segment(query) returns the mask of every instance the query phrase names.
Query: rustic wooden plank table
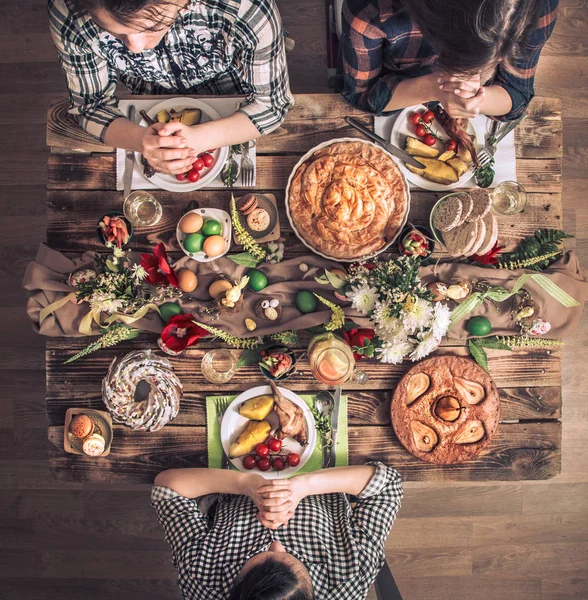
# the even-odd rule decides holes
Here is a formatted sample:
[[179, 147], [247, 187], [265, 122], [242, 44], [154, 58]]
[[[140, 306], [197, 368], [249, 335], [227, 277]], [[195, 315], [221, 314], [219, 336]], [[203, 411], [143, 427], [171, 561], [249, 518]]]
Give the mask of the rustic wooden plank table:
[[[390, 425], [389, 405], [394, 386], [412, 363], [393, 366], [365, 360], [360, 367], [370, 376], [367, 384], [346, 383], [343, 388], [349, 396], [349, 460], [354, 465], [374, 458], [395, 465], [406, 480], [503, 480], [548, 479], [561, 471], [561, 352], [537, 349], [513, 352], [489, 351], [489, 368], [501, 395], [501, 424], [493, 443], [473, 462], [452, 466], [437, 466], [419, 461], [400, 446]], [[204, 343], [171, 360], [185, 387], [179, 417], [157, 433], [136, 432], [116, 425], [111, 455], [100, 460], [66, 454], [63, 450], [63, 425], [66, 408], [74, 406], [102, 409], [101, 382], [113, 357], [136, 348], [154, 347], [155, 338], [145, 333], [135, 340], [92, 355], [66, 366], [62, 363], [85, 345], [87, 340], [67, 337], [46, 340], [47, 406], [50, 468], [57, 478], [78, 481], [115, 482], [151, 482], [158, 471], [175, 466], [207, 466], [205, 403], [206, 395], [237, 393], [266, 381], [255, 366], [243, 368], [221, 389], [207, 382], [200, 373], [200, 358], [213, 344]], [[71, 256], [87, 250], [104, 250], [95, 237], [96, 222], [103, 213], [122, 208], [122, 192], [115, 191], [115, 153], [86, 135], [67, 114], [65, 101], [52, 105], [48, 111], [47, 142], [51, 149], [48, 163], [47, 238], [48, 245]], [[517, 178], [529, 192], [526, 210], [515, 218], [499, 217], [500, 239], [510, 247], [539, 227], [562, 227], [561, 174], [562, 121], [560, 103], [557, 99], [536, 98], [531, 105], [529, 118], [516, 130]], [[352, 108], [338, 94], [299, 95], [283, 126], [257, 144], [257, 190], [275, 193], [280, 207], [282, 234], [286, 239], [286, 258], [308, 253], [290, 229], [284, 210], [284, 191], [288, 176], [300, 156], [319, 143], [336, 137], [358, 137], [343, 119], [351, 115], [372, 126], [373, 118]], [[158, 242], [164, 242], [173, 257], [180, 256], [173, 231], [187, 201], [197, 200], [203, 205], [227, 209], [231, 191], [215, 189], [183, 194], [161, 191], [155, 192], [163, 207], [163, 218], [154, 228], [134, 230], [133, 249], [149, 251]], [[413, 191], [410, 218], [414, 224], [427, 224], [430, 209], [441, 193]], [[308, 361], [302, 360], [296, 373], [285, 386], [298, 392], [311, 392], [324, 387], [311, 376]], [[437, 352], [468, 356], [467, 347], [445, 343]], [[301, 348], [309, 339], [301, 337]]]

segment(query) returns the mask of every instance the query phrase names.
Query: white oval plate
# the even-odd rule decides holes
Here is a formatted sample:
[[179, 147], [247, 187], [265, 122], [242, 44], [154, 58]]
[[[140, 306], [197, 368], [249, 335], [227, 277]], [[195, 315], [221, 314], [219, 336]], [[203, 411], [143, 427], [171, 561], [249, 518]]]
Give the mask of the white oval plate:
[[[261, 475], [267, 479], [281, 479], [290, 477], [299, 471], [306, 463], [313, 453], [316, 443], [316, 428], [314, 418], [307, 404], [292, 391], [278, 387], [283, 396], [300, 407], [304, 414], [308, 431], [308, 445], [304, 447], [290, 437], [283, 440], [283, 450], [300, 454], [301, 460], [297, 467], [288, 467], [280, 472], [271, 469], [265, 473], [255, 469], [248, 471], [242, 465], [243, 456], [230, 461], [239, 470], [243, 472], [250, 472]], [[224, 451], [228, 457], [230, 444], [241, 434], [249, 420], [241, 416], [238, 411], [241, 404], [249, 399], [260, 395], [272, 393], [270, 385], [266, 386], [257, 386], [246, 391], [237, 396], [227, 408], [224, 414], [221, 425], [221, 441]], [[267, 418], [273, 430], [278, 426], [278, 418], [273, 410]]]
[[[399, 115], [394, 124], [390, 136], [390, 140], [392, 144], [404, 150], [407, 136], [418, 138], [414, 133], [414, 127], [410, 122], [408, 118], [413, 111], [424, 112], [423, 105], [416, 105], [404, 109]], [[409, 181], [420, 188], [432, 191], [447, 191], [464, 185], [475, 175], [471, 169], [464, 174], [457, 182], [447, 185], [439, 184], [428, 180], [408, 170], [403, 163], [399, 161], [403, 172]], [[477, 151], [481, 150], [483, 146], [485, 137], [484, 130], [479, 119], [471, 119], [469, 122], [468, 133], [475, 135], [474, 145]], [[438, 123], [433, 120], [432, 127], [433, 131], [448, 141], [449, 137]], [[434, 147], [441, 152], [445, 149], [438, 140]]]
[[[180, 182], [172, 175], [157, 173], [149, 179], [152, 183], [165, 190], [176, 192], [190, 192], [204, 187], [212, 182], [221, 171], [228, 157], [229, 148], [225, 146], [214, 150], [212, 154], [216, 160], [211, 169], [202, 169], [200, 178], [196, 183], [187, 182]], [[155, 115], [161, 110], [173, 109], [177, 111], [187, 108], [193, 108], [202, 110], [202, 122], [207, 122], [217, 120], [221, 118], [218, 112], [204, 102], [193, 98], [185, 97], [179, 97], [166, 100], [154, 106], [146, 112], [151, 118], [155, 119]], [[143, 166], [141, 162], [141, 154], [136, 152], [135, 157], [140, 173], [143, 173]], [[146, 127], [147, 123], [142, 119], [139, 124]]]
[[[329, 260], [353, 263], [373, 257], [386, 251], [398, 238], [406, 224], [410, 210], [410, 191], [405, 173], [407, 171], [401, 164], [399, 160], [380, 146], [370, 141], [360, 138], [340, 138], [321, 143], [310, 150], [296, 163], [288, 179], [285, 194], [285, 200], [287, 216], [290, 224], [294, 232], [302, 243], [314, 253]], [[304, 239], [298, 232], [291, 215], [288, 202], [290, 185], [294, 175], [302, 164], [309, 159], [312, 154], [323, 148], [336, 143], [345, 142], [359, 142], [357, 141], [376, 147], [399, 165], [401, 170], [407, 194], [407, 206], [405, 215], [396, 235], [387, 245], [375, 253], [368, 255], [347, 259], [332, 257], [322, 253], [309, 244]]]
[[[199, 262], [209, 262], [217, 259], [227, 254], [230, 248], [232, 229], [231, 220], [229, 214], [225, 211], [221, 209], [211, 208], [196, 209], [186, 212], [178, 222], [176, 226], [176, 236], [179, 246], [184, 253], [191, 258]], [[202, 251], [195, 253], [191, 253], [186, 250], [183, 243], [185, 238], [188, 234], [183, 233], [179, 228], [179, 224], [184, 216], [191, 213], [196, 213], [201, 215], [205, 221], [208, 218], [215, 219], [221, 223], [221, 234], [225, 241], [226, 247], [224, 254], [213, 257], [209, 257]]]

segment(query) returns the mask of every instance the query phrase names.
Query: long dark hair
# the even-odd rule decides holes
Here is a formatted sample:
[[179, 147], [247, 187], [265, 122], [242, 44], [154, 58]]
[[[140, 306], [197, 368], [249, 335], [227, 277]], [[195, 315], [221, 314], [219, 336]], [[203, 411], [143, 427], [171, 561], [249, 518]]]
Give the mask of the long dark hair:
[[71, 0], [76, 9], [86, 11], [99, 8], [106, 10], [116, 21], [126, 26], [137, 23], [139, 21], [146, 19], [153, 21], [155, 25], [148, 29], [163, 29], [172, 25], [174, 21], [163, 14], [162, 10], [175, 3], [169, 0]]
[[249, 569], [242, 577], [238, 577], [228, 600], [314, 600], [314, 594], [305, 581], [301, 581], [290, 566], [273, 558], [269, 558], [262, 563]]
[[521, 49], [530, 34], [537, 28], [544, 2], [543, 0], [404, 0], [402, 5], [438, 55], [438, 64], [450, 72], [467, 74], [479, 72], [496, 66], [501, 62], [507, 70], [516, 71], [516, 61], [521, 55]]

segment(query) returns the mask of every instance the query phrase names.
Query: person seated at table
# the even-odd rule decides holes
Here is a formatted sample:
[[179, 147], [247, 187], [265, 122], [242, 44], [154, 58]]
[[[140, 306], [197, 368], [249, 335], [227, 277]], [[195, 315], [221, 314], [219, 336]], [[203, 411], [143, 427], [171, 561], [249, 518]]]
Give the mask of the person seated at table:
[[[282, 23], [274, 0], [236, 0], [232, 3], [213, 0], [48, 0], [50, 28], [67, 81], [72, 113], [86, 131], [110, 146], [141, 152], [155, 170], [178, 175], [188, 170], [198, 154], [210, 149], [252, 140], [277, 128], [293, 103], [286, 64]], [[115, 94], [117, 81], [121, 81], [135, 94], [175, 94], [244, 95], [245, 99], [238, 111], [228, 117], [190, 127], [179, 123], [158, 124], [145, 128], [130, 122], [118, 109], [118, 100]]]
[[380, 114], [431, 101], [439, 101], [453, 118], [471, 118], [481, 113], [502, 120], [513, 120], [521, 116], [534, 95], [534, 75], [542, 48], [554, 30], [559, 0], [344, 0], [343, 16], [342, 51], [344, 78], [342, 94], [350, 103], [361, 109]]
[[[295, 476], [290, 479], [266, 480], [257, 474], [215, 469], [172, 469], [157, 475], [152, 492], [152, 502], [171, 548], [174, 565], [179, 571], [179, 584], [186, 600], [218, 599], [243, 600], [309, 600], [335, 597], [350, 600], [364, 600], [384, 561], [384, 545], [399, 508], [402, 496], [401, 479], [396, 470], [381, 463], [369, 463], [363, 466], [339, 467]], [[219, 494], [213, 517], [201, 512], [196, 499], [210, 494]], [[346, 494], [357, 496], [357, 503], [352, 510]]]

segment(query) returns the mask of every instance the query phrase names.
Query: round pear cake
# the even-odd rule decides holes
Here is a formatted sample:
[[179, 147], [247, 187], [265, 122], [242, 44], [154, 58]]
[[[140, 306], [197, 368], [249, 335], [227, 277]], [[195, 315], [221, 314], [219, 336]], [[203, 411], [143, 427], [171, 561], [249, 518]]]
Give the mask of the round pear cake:
[[335, 141], [321, 146], [307, 154], [297, 166], [290, 178], [287, 196], [288, 213], [295, 231], [302, 241], [319, 253], [337, 260], [355, 260], [371, 256], [389, 246], [399, 234], [407, 219], [409, 208], [409, 190], [401, 170], [390, 155], [372, 143], [352, 139]]
[[395, 390], [391, 405], [391, 420], [396, 435], [403, 446], [416, 457], [424, 461], [439, 464], [452, 464], [472, 460], [488, 445], [495, 434], [499, 423], [500, 409], [499, 395], [491, 376], [474, 361], [457, 356], [445, 355], [424, 360], [413, 367], [403, 376]]

